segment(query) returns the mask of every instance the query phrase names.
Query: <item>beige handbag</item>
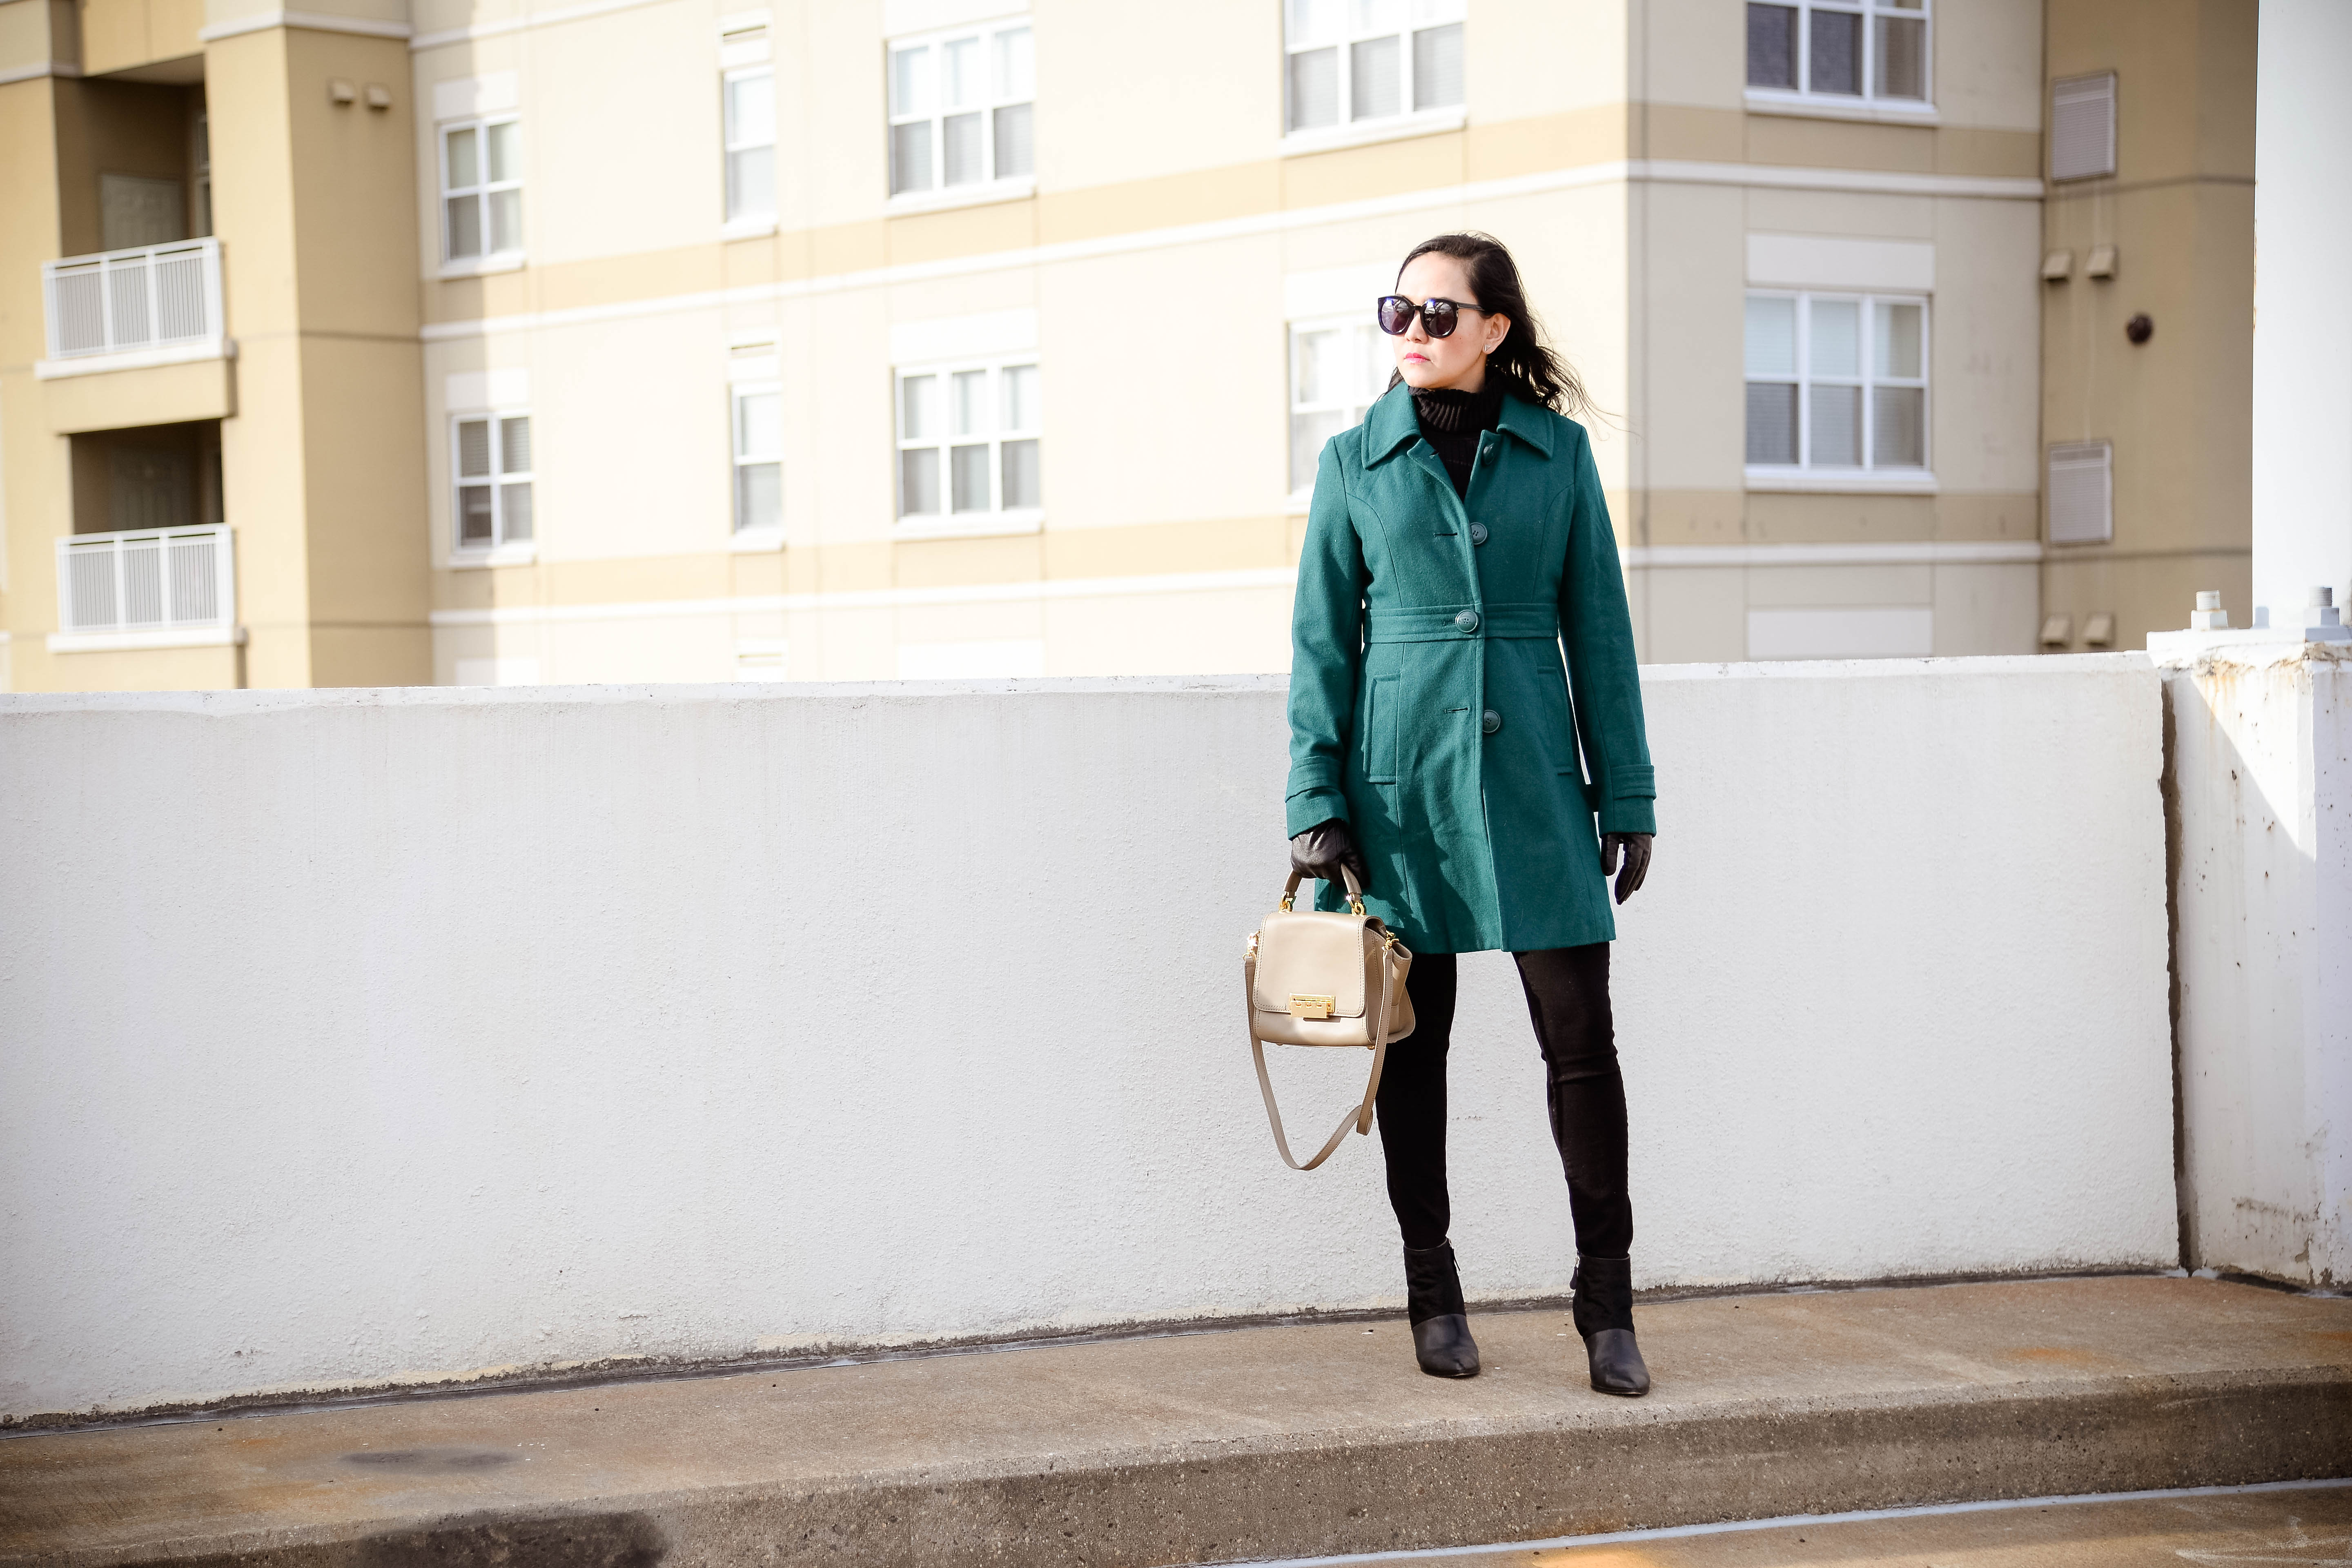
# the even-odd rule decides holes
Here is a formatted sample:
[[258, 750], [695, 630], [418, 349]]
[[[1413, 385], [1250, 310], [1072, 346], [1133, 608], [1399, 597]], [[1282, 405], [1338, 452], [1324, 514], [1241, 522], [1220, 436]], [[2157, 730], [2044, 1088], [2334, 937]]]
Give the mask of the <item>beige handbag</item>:
[[[1277, 1149], [1291, 1169], [1311, 1171], [1328, 1158], [1352, 1125], [1359, 1134], [1369, 1132], [1388, 1046], [1412, 1032], [1415, 1023], [1405, 984], [1412, 955], [1379, 919], [1365, 912], [1358, 879], [1343, 868], [1350, 912], [1295, 911], [1292, 904], [1303, 877], [1292, 871], [1278, 908], [1249, 938], [1244, 970], [1248, 1025], [1257, 1075]], [[1318, 1153], [1301, 1165], [1290, 1151], [1266, 1068], [1264, 1047], [1268, 1043], [1301, 1046], [1367, 1047], [1374, 1053], [1361, 1106], [1349, 1111]]]

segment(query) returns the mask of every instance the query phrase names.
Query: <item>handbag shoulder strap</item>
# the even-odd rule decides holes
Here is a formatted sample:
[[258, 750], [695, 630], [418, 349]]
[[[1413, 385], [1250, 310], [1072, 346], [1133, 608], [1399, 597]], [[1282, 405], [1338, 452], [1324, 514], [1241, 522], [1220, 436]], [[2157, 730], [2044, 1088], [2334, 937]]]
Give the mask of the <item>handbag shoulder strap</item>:
[[1318, 1152], [1302, 1165], [1292, 1154], [1266, 1068], [1263, 1041], [1255, 1026], [1253, 995], [1255, 962], [1254, 957], [1244, 963], [1244, 1004], [1257, 1078], [1277, 1149], [1287, 1165], [1297, 1172], [1312, 1171], [1327, 1160], [1351, 1129], [1362, 1135], [1370, 1131], [1390, 1039], [1393, 998], [1394, 965], [1383, 960], [1381, 994], [1374, 1035], [1373, 1061], [1361, 1104], [1346, 1113]]

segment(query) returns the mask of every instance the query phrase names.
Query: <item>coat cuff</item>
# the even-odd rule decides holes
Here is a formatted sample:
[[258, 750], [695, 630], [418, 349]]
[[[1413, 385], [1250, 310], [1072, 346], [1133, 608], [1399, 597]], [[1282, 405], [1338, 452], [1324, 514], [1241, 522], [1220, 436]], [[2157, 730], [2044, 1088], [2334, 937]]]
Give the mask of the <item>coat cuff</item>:
[[1612, 833], [1656, 835], [1654, 804], [1649, 799], [1612, 800], [1600, 812], [1599, 831], [1604, 835]]
[[1655, 835], [1655, 780], [1653, 763], [1619, 763], [1608, 769], [1608, 788], [1600, 814], [1600, 832]]
[[1310, 786], [1287, 796], [1286, 805], [1286, 836], [1293, 837], [1332, 819], [1348, 822], [1348, 812], [1344, 795], [1339, 789], [1328, 786]]

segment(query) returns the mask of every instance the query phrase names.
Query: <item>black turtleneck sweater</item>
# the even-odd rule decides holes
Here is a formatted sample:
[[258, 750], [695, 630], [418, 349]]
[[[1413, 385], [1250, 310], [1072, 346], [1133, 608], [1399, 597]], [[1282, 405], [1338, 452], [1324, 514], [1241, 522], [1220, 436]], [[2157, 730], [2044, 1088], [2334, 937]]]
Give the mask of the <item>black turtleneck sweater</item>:
[[1481, 391], [1475, 394], [1451, 389], [1416, 391], [1412, 394], [1421, 432], [1444, 462], [1455, 491], [1465, 500], [1481, 434], [1496, 427], [1503, 395], [1500, 380], [1489, 374]]

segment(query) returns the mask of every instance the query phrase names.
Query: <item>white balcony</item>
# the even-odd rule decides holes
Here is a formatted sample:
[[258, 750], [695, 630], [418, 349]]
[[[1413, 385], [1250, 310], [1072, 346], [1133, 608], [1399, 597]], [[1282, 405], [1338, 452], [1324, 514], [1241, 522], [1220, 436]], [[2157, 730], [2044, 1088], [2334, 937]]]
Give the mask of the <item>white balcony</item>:
[[212, 237], [112, 251], [43, 263], [47, 356], [36, 369], [41, 379], [224, 357], [233, 352], [224, 333], [219, 242]]
[[69, 652], [226, 645], [241, 640], [236, 627], [232, 530], [226, 524], [70, 535], [58, 540], [60, 630], [47, 640], [51, 652]]

